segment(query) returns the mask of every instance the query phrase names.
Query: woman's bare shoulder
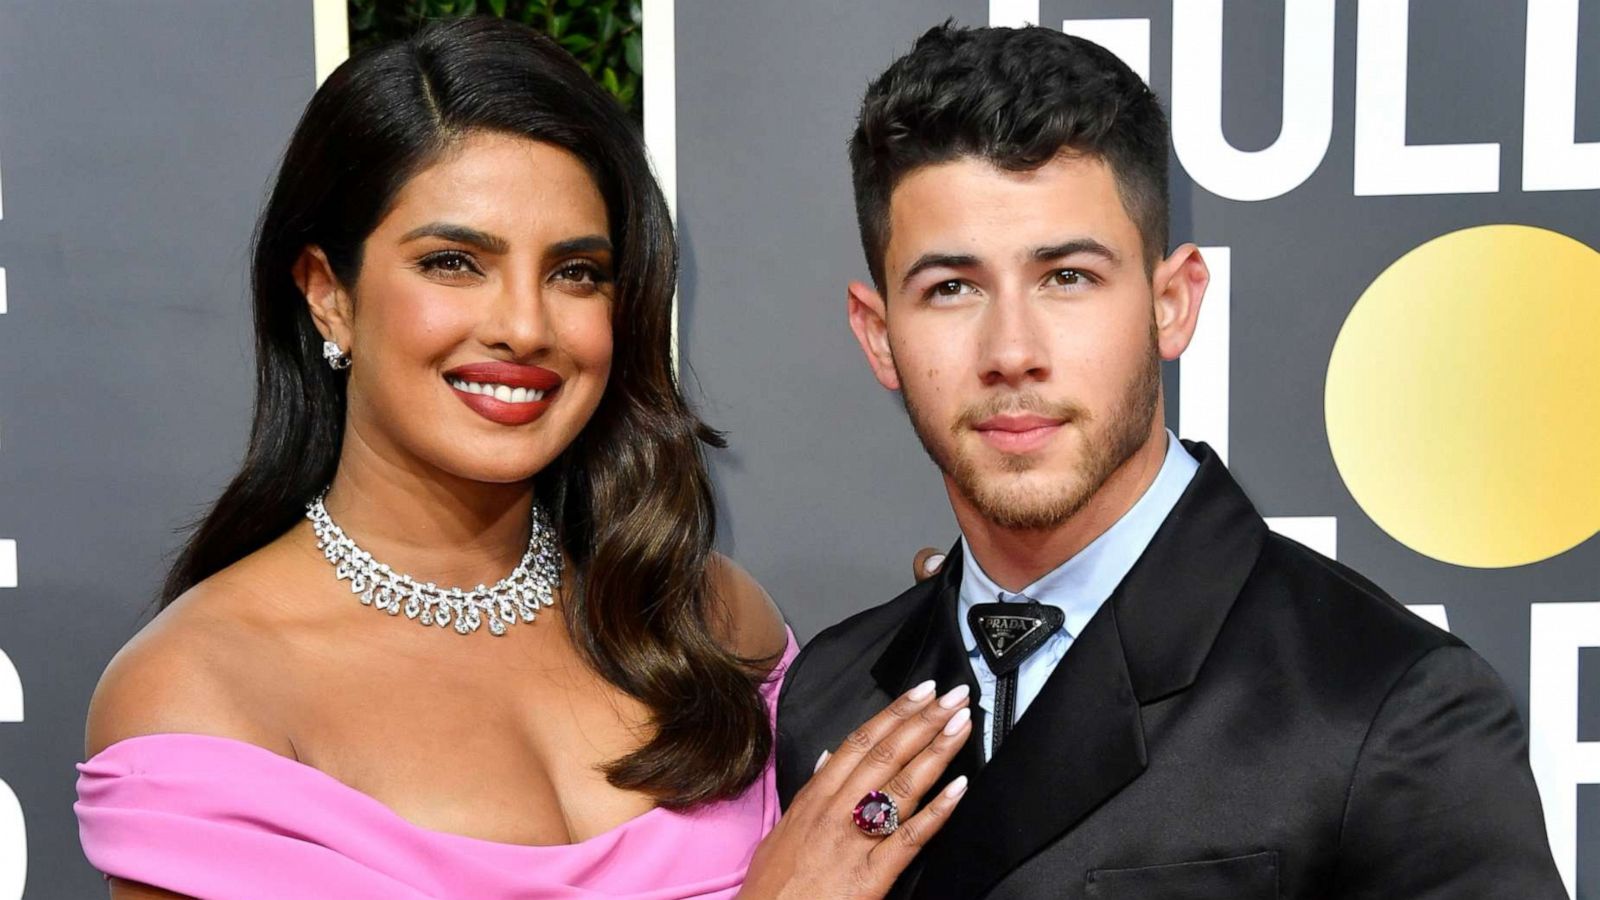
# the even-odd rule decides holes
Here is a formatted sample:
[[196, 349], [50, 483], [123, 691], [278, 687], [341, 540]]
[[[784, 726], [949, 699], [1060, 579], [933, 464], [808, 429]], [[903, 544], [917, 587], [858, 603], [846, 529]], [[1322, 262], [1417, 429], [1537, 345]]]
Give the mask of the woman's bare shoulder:
[[735, 654], [745, 659], [777, 662], [787, 647], [788, 637], [783, 616], [770, 596], [748, 572], [731, 559], [719, 553], [713, 553], [709, 567], [711, 584], [726, 613], [727, 622], [723, 630], [723, 642]]
[[86, 756], [91, 757], [117, 741], [151, 734], [193, 733], [238, 739], [292, 756], [292, 748], [280, 730], [274, 729], [268, 707], [260, 702], [265, 688], [273, 679], [270, 639], [260, 622], [239, 613], [258, 599], [249, 567], [221, 572], [180, 596], [130, 639], [108, 664], [91, 698], [86, 733]]

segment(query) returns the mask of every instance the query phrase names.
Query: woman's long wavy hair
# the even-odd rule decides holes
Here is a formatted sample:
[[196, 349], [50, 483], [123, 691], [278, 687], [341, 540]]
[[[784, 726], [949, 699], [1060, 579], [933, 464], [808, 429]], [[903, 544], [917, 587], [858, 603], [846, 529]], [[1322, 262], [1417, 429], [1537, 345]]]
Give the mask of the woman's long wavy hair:
[[654, 735], [643, 747], [605, 766], [610, 784], [652, 795], [661, 806], [680, 808], [735, 795], [757, 778], [772, 748], [767, 713], [758, 693], [759, 668], [729, 651], [715, 636], [726, 612], [714, 596], [708, 572], [716, 515], [701, 445], [722, 446], [719, 436], [700, 422], [682, 397], [671, 362], [671, 307], [678, 257], [670, 218], [636, 128], [623, 111], [556, 44], [525, 27], [486, 17], [433, 23], [410, 40], [372, 49], [342, 64], [315, 94], [295, 131], [257, 231], [252, 273], [258, 366], [253, 428], [241, 470], [197, 527], [164, 583], [162, 604], [285, 533], [301, 519], [307, 502], [331, 481], [339, 458], [346, 414], [345, 380], [321, 359], [322, 341], [291, 272], [304, 247], [320, 247], [343, 285], [355, 285], [364, 244], [405, 183], [472, 131], [507, 133], [558, 146], [585, 162], [605, 199], [617, 261], [613, 363], [607, 387], [592, 419], [559, 458], [534, 478], [536, 493], [551, 511], [575, 574], [563, 600], [572, 637], [596, 672], [652, 710]]

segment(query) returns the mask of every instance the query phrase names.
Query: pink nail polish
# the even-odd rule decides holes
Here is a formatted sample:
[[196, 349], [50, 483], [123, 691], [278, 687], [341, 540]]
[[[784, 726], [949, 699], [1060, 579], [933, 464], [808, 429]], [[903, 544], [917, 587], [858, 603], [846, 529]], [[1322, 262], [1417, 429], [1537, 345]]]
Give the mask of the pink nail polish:
[[954, 707], [967, 697], [970, 691], [969, 685], [961, 684], [944, 694], [939, 700], [939, 704], [942, 708], [949, 709]]
[[943, 732], [946, 736], [952, 736], [959, 732], [968, 722], [970, 718], [970, 708], [963, 708], [954, 714], [944, 727]]
[[910, 690], [907, 695], [908, 699], [915, 702], [920, 702], [925, 700], [933, 694], [936, 686], [934, 680], [929, 680], [919, 684]]
[[968, 784], [968, 780], [967, 776], [963, 775], [955, 779], [945, 788], [943, 792], [946, 797], [952, 799], [960, 797], [966, 791]]

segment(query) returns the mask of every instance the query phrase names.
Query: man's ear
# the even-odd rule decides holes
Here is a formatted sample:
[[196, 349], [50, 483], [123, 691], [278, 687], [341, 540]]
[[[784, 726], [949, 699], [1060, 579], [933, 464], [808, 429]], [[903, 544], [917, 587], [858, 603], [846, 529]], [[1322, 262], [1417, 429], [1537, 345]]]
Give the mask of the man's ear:
[[878, 291], [864, 282], [851, 281], [848, 286], [848, 314], [851, 328], [861, 346], [878, 381], [888, 390], [899, 390], [900, 383], [887, 333], [886, 304]]
[[1206, 288], [1209, 282], [1209, 270], [1196, 245], [1186, 242], [1157, 265], [1152, 276], [1155, 321], [1159, 353], [1162, 359], [1169, 361], [1177, 359], [1186, 349], [1193, 337]]
[[352, 309], [349, 296], [338, 281], [324, 252], [317, 246], [308, 246], [302, 250], [293, 268], [293, 276], [308, 305], [312, 318], [325, 340], [335, 341], [347, 354], [352, 351], [353, 330], [351, 321]]

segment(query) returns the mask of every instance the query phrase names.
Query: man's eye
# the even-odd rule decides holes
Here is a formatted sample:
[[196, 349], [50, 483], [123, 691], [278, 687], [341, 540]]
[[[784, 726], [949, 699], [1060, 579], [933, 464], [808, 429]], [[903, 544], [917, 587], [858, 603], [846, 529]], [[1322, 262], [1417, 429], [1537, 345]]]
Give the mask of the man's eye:
[[968, 292], [968, 287], [965, 282], [958, 280], [949, 280], [935, 285], [931, 293], [937, 296], [950, 297], [959, 296]]
[[1057, 286], [1072, 287], [1088, 283], [1088, 278], [1078, 270], [1070, 269], [1064, 269], [1056, 272], [1052, 275], [1052, 283]]

